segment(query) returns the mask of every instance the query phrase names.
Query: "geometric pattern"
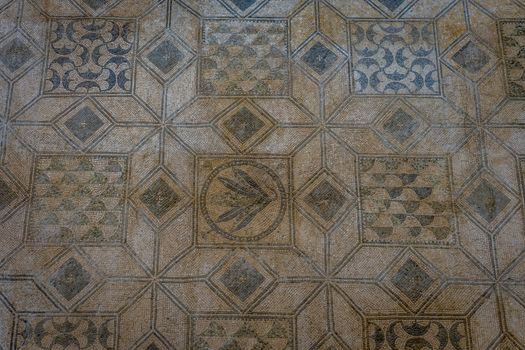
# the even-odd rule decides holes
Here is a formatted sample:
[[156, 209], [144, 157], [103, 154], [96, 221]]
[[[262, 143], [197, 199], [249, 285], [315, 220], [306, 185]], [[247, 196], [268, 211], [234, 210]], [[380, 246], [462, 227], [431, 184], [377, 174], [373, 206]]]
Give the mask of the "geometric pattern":
[[0, 210], [2, 210], [9, 206], [17, 197], [17, 195], [16, 194], [4, 180], [0, 179]]
[[38, 157], [35, 166], [28, 234], [28, 240], [44, 242], [115, 241], [120, 240], [124, 227], [123, 217], [124, 211], [124, 198], [126, 190], [126, 183], [125, 179], [127, 166], [125, 157], [101, 156], [44, 156]]
[[251, 12], [252, 12], [263, 3], [266, 1], [264, 0], [223, 0], [223, 4], [231, 9], [240, 16], [244, 17]]
[[177, 184], [168, 174], [161, 170], [142, 185], [133, 193], [131, 197], [137, 207], [144, 209], [145, 214], [157, 225], [161, 225], [177, 216], [185, 205], [188, 203], [188, 198], [182, 187]]
[[[90, 317], [71, 315], [63, 315], [58, 316], [29, 316], [20, 317], [17, 323], [18, 329], [16, 347], [17, 349], [28, 348], [45, 348], [49, 346], [61, 346], [65, 347], [76, 346], [83, 344], [85, 349], [89, 349], [114, 348], [116, 341], [115, 337], [116, 325], [115, 319], [111, 317]], [[32, 330], [38, 330], [42, 332], [35, 332]], [[95, 336], [98, 334], [102, 336]]]
[[372, 0], [373, 3], [377, 6], [384, 12], [386, 12], [389, 16], [393, 17], [398, 15], [399, 13], [404, 11], [413, 1], [405, 0]]
[[25, 42], [19, 39], [20, 38], [15, 37], [2, 47], [0, 49], [0, 62], [2, 63], [3, 67], [7, 68], [8, 72], [13, 73], [23, 67], [31, 58], [33, 54], [29, 46], [24, 43]]
[[65, 299], [70, 300], [73, 298], [85, 288], [89, 283], [91, 277], [89, 273], [83, 269], [81, 265], [73, 258], [70, 258], [59, 268], [51, 278], [50, 283]]
[[384, 277], [382, 281], [387, 288], [409, 308], [412, 312], [416, 312], [421, 308], [431, 295], [435, 292], [439, 285], [439, 275], [435, 268], [425, 261], [419, 256], [410, 251], [402, 255], [400, 260], [393, 264]]
[[411, 107], [402, 101], [396, 101], [388, 110], [384, 116], [374, 124], [377, 129], [388, 141], [390, 143], [394, 145], [396, 149], [403, 151], [412, 145], [428, 128], [428, 122], [420, 116], [420, 113], [416, 111]]
[[447, 244], [454, 243], [454, 214], [451, 199], [450, 186], [448, 178], [448, 166], [446, 158], [398, 157], [362, 157], [359, 162], [361, 202], [363, 213], [363, 237], [365, 241], [387, 243], [413, 242], [424, 243], [440, 243]]
[[295, 55], [295, 61], [317, 80], [322, 81], [328, 78], [341, 64], [345, 59], [346, 54], [339, 49], [325, 38], [319, 35], [315, 36], [302, 47]]
[[265, 348], [280, 350], [289, 349], [292, 345], [293, 339], [291, 336], [291, 330], [292, 326], [291, 321], [284, 318], [266, 318], [262, 319], [254, 318], [224, 318], [214, 317], [206, 318], [202, 317], [193, 319], [192, 328], [194, 343], [191, 345], [196, 349], [252, 349]]
[[468, 41], [463, 47], [452, 56], [452, 60], [458, 64], [466, 70], [471, 73], [479, 71], [484, 66], [488, 63], [489, 59], [487, 55], [471, 41]]
[[0, 349], [106, 349], [155, 350], [183, 349], [384, 350], [525, 350], [525, 327], [525, 127], [525, 7], [521, 0], [201, 0], [4, 0], [0, 2]]
[[216, 123], [217, 126], [227, 140], [237, 149], [241, 152], [245, 152], [264, 137], [273, 127], [275, 122], [272, 118], [258, 108], [252, 103], [243, 100], [238, 106], [219, 117]]
[[435, 347], [449, 350], [456, 349], [460, 349], [464, 350], [469, 348], [465, 337], [466, 325], [464, 321], [460, 319], [445, 320], [437, 319], [402, 319], [402, 320], [392, 319], [380, 319], [376, 320], [372, 319], [368, 321], [367, 327], [371, 342], [368, 349], [395, 349], [397, 343], [402, 344], [403, 348], [409, 348], [415, 344], [427, 344], [424, 346]]
[[260, 274], [257, 270], [250, 265], [245, 260], [241, 259], [231, 266], [221, 278], [221, 282], [233, 293], [242, 300], [244, 300], [250, 296], [260, 285], [264, 280], [264, 276]]
[[82, 109], [72, 117], [65, 122], [65, 126], [72, 132], [75, 137], [81, 141], [84, 141], [93, 135], [104, 124], [101, 120], [92, 110], [87, 107], [85, 107]]
[[134, 43], [134, 23], [129, 21], [97, 19], [84, 19], [66, 20], [58, 19], [52, 22], [52, 37], [47, 59], [47, 70], [44, 88], [45, 93], [79, 93], [88, 92], [111, 93], [128, 93], [131, 89], [131, 74]]
[[522, 30], [525, 23], [520, 21], [505, 21], [500, 23], [500, 34], [503, 47], [504, 66], [507, 78], [507, 90], [510, 97], [521, 97], [525, 96], [525, 87], [524, 82], [525, 76], [525, 61], [523, 56], [521, 53], [525, 45], [525, 36]]
[[69, 108], [62, 113], [54, 122], [57, 128], [65, 137], [71, 143], [82, 149], [87, 149], [103, 135], [106, 133], [113, 123], [108, 117], [108, 113], [102, 109], [100, 105], [93, 99], [84, 99], [73, 108]]
[[474, 80], [478, 80], [492, 68], [496, 60], [490, 49], [478, 39], [472, 36], [467, 36], [452, 47], [446, 57], [447, 62], [453, 67], [468, 78]]
[[165, 73], [169, 71], [178, 64], [178, 62], [184, 58], [184, 55], [173, 44], [168, 41], [163, 41], [148, 55], [148, 59], [160, 70]]
[[433, 282], [430, 276], [423, 270], [419, 267], [417, 263], [410, 259], [408, 259], [394, 277], [393, 284], [404, 294], [410, 299], [414, 301], [417, 301]]
[[323, 73], [333, 64], [337, 57], [333, 52], [321, 43], [318, 42], [312, 46], [302, 57], [302, 59], [304, 62], [318, 73], [321, 74]]
[[300, 205], [313, 220], [321, 225], [325, 229], [330, 229], [333, 225], [339, 221], [351, 205], [353, 205], [355, 200], [353, 195], [348, 192], [333, 176], [326, 173], [323, 173], [311, 181], [306, 188], [302, 189], [300, 195], [298, 196]]
[[492, 230], [498, 225], [515, 205], [517, 201], [514, 195], [503, 186], [498, 181], [488, 174], [482, 174], [468, 186], [460, 199], [458, 203], [479, 222], [483, 224], [487, 229]]
[[202, 57], [200, 59], [200, 72], [199, 93], [206, 95], [251, 95], [274, 96], [287, 94], [288, 74], [287, 51], [287, 29], [286, 22], [278, 22], [243, 20], [212, 20], [204, 22]]
[[60, 303], [68, 309], [74, 308], [74, 305], [87, 296], [90, 292], [100, 281], [100, 273], [92, 267], [86, 259], [75, 251], [71, 251], [62, 256], [48, 267], [42, 277], [42, 283]]
[[[439, 94], [439, 80], [437, 60], [437, 50], [435, 46], [433, 24], [428, 22], [395, 21], [391, 22], [356, 22], [352, 24], [353, 72], [356, 94], [398, 94], [431, 95]], [[398, 42], [405, 42], [406, 46], [399, 47]]]
[[106, 10], [114, 5], [119, 0], [73, 0], [88, 14], [97, 15], [102, 13]]
[[254, 255], [242, 250], [236, 250], [211, 277], [210, 280], [227, 298], [241, 309], [246, 310], [263, 293], [274, 280], [274, 278], [267, 268]]
[[163, 79], [168, 79], [181, 70], [194, 56], [194, 55], [184, 42], [173, 33], [168, 32], [147, 46], [141, 54], [143, 62]]

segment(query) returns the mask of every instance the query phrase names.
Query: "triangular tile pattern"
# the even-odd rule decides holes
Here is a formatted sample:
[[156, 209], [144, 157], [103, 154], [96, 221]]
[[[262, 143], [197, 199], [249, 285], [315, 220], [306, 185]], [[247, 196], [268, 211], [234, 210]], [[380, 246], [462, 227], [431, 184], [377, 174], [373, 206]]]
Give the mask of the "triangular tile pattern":
[[87, 15], [94, 16], [100, 15], [107, 11], [112, 7], [119, 3], [122, 0], [73, 0], [80, 6]]
[[287, 93], [288, 74], [287, 45], [288, 32], [286, 21], [271, 22], [267, 21], [243, 20], [231, 20], [208, 20], [204, 22], [202, 46], [202, 55], [200, 59], [200, 71], [199, 92], [204, 95], [219, 96], [234, 96], [239, 95], [262, 96], [281, 96]]
[[503, 50], [504, 65], [507, 78], [506, 83], [509, 96], [516, 97], [521, 97], [525, 96], [525, 87], [522, 80], [523, 76], [524, 61], [521, 53], [523, 49], [524, 41], [524, 35], [522, 30], [523, 26], [523, 22], [517, 21], [502, 21], [500, 24], [500, 33]]
[[449, 166], [446, 158], [406, 157], [399, 157], [362, 157], [359, 162], [363, 236], [366, 241], [375, 242], [407, 242], [435, 244], [454, 244], [455, 218], [452, 202], [449, 178]]
[[418, 0], [371, 0], [370, 2], [374, 4], [391, 17], [397, 17], [400, 13], [405, 11], [410, 5], [414, 4]]
[[197, 348], [236, 349], [248, 349], [267, 348], [281, 350], [289, 349], [292, 343], [291, 332], [291, 325], [290, 320], [285, 318], [269, 317], [264, 319], [260, 319], [245, 317], [222, 318], [218, 317], [200, 317], [193, 320], [193, 337], [194, 341], [193, 346]]
[[265, 6], [263, 5], [269, 1], [267, 0], [220, 0], [224, 6], [232, 10], [233, 13], [238, 15], [244, 17]]
[[124, 211], [125, 205], [127, 158], [115, 156], [58, 156], [39, 156], [34, 171], [34, 184], [32, 192], [31, 213], [29, 218], [28, 239], [33, 241], [46, 242], [69, 242], [82, 241], [86, 242], [117, 241], [121, 240], [124, 227]]
[[0, 170], [0, 217], [4, 217], [11, 211], [19, 205], [27, 196], [23, 193], [10, 175], [4, 171]]

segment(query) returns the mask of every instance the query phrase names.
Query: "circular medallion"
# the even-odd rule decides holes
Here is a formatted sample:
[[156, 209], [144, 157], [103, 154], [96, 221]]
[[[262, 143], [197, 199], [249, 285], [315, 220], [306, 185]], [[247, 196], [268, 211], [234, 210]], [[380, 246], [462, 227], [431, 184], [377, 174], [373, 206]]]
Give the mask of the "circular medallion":
[[270, 168], [254, 161], [244, 160], [230, 162], [222, 165], [213, 170], [205, 182], [203, 186], [200, 198], [200, 204], [203, 216], [213, 230], [229, 239], [239, 241], [256, 241], [266, 236], [276, 229], [282, 220], [286, 211], [285, 189], [277, 174]]

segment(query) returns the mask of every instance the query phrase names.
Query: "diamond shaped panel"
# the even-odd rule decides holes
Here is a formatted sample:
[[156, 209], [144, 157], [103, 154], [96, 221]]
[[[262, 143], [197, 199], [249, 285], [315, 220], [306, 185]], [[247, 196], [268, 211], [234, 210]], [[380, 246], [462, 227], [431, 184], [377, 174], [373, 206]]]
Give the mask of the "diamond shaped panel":
[[492, 230], [498, 226], [508, 215], [512, 208], [517, 204], [517, 200], [514, 194], [501, 185], [499, 181], [494, 178], [490, 174], [483, 173], [466, 188], [459, 200], [460, 205], [486, 228]]
[[318, 223], [326, 229], [328, 229], [338, 221], [344, 214], [349, 207], [353, 202], [353, 196], [347, 190], [343, 188], [333, 176], [323, 171], [321, 174], [315, 177], [307, 184], [305, 188], [301, 189], [298, 198], [299, 203], [314, 221]]
[[172, 220], [180, 214], [188, 203], [189, 198], [182, 186], [175, 181], [164, 170], [160, 169], [150, 177], [133, 192], [132, 199], [136, 206], [144, 209], [144, 211], [153, 222], [158, 225], [162, 225]]
[[244, 250], [237, 250], [226, 261], [211, 277], [213, 284], [241, 309], [245, 309], [255, 301], [272, 282], [274, 278], [258, 259], [251, 254]]

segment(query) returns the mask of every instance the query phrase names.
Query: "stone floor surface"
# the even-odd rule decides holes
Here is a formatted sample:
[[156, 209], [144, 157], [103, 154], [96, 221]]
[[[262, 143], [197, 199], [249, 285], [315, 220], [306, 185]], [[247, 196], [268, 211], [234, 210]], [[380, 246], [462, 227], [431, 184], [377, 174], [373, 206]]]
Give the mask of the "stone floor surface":
[[525, 127], [525, 0], [0, 0], [0, 349], [287, 350], [525, 350], [525, 231], [524, 227]]

